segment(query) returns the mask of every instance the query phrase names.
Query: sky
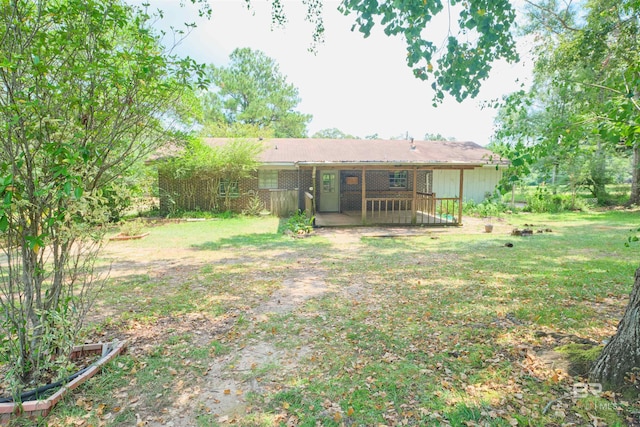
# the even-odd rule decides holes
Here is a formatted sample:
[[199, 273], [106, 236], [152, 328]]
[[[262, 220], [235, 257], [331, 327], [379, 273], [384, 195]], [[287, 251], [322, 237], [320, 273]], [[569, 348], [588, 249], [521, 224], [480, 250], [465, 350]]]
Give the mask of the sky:
[[[165, 25], [179, 26], [184, 22], [196, 22], [197, 28], [175, 49], [180, 55], [189, 56], [200, 62], [219, 66], [228, 64], [229, 55], [235, 48], [244, 47], [260, 50], [276, 61], [282, 74], [298, 89], [301, 101], [296, 110], [314, 116], [308, 127], [309, 136], [321, 129], [336, 128], [345, 133], [360, 137], [376, 134], [381, 138], [407, 137], [421, 140], [428, 133], [487, 145], [493, 132], [496, 110], [482, 106], [484, 101], [495, 99], [519, 89], [522, 82], [527, 81], [531, 68], [531, 61], [524, 60], [517, 64], [497, 63], [477, 98], [460, 103], [449, 97], [436, 108], [432, 106], [431, 82], [415, 79], [405, 60], [406, 53], [403, 38], [386, 36], [380, 26], [375, 26], [369, 38], [350, 29], [355, 21], [354, 15], [344, 16], [337, 9], [339, 1], [324, 1], [325, 42], [319, 45], [315, 54], [308, 51], [312, 42], [313, 26], [304, 20], [305, 11], [301, 1], [283, 1], [288, 22], [284, 29], [272, 28], [269, 5], [263, 0], [252, 0], [252, 11], [248, 11], [245, 0], [211, 0], [213, 15], [211, 19], [199, 18], [194, 6], [178, 7], [178, 0], [151, 0], [152, 7], [165, 11]], [[435, 41], [444, 40], [448, 21], [441, 19], [430, 29]], [[526, 53], [527, 43], [520, 43], [521, 52]]]

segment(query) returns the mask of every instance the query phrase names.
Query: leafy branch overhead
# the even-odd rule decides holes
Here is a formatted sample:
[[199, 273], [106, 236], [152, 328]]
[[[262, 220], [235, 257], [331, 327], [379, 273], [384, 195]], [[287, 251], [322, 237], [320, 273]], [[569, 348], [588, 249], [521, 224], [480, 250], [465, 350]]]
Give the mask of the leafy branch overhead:
[[[513, 63], [519, 59], [513, 35], [516, 16], [515, 10], [509, 0], [468, 0], [463, 2], [456, 0], [393, 0], [384, 2], [365, 0], [344, 0], [339, 4], [338, 11], [346, 15], [354, 14], [356, 19], [351, 29], [360, 31], [365, 37], [369, 36], [376, 25], [382, 25], [385, 35], [402, 37], [405, 41], [407, 56], [407, 65], [412, 69], [414, 76], [422, 80], [433, 78], [432, 87], [435, 91], [434, 104], [441, 103], [447, 93], [460, 102], [478, 94], [482, 83], [489, 75], [493, 62], [503, 59]], [[315, 50], [323, 39], [322, 4], [321, 0], [304, 0], [307, 7], [307, 18], [314, 26], [314, 43], [311, 50]], [[287, 21], [284, 1], [270, 0], [272, 7], [272, 22], [277, 26], [284, 25]], [[437, 16], [449, 20], [447, 34], [432, 36], [433, 21]], [[251, 0], [246, 0], [247, 6], [251, 8]]]
[[508, 0], [473, 0], [463, 3], [457, 19], [457, 29], [455, 33], [450, 21], [448, 33], [444, 41], [432, 40], [425, 36], [434, 17], [441, 13], [447, 13], [451, 21], [452, 6], [456, 9], [457, 1], [453, 0], [450, 5], [439, 0], [433, 1], [393, 1], [381, 3], [358, 0], [346, 0], [342, 3], [341, 11], [346, 14], [355, 13], [357, 17], [354, 27], [368, 37], [378, 18], [386, 35], [400, 35], [405, 39], [407, 52], [407, 65], [411, 67], [416, 77], [426, 81], [431, 73], [435, 80], [432, 84], [437, 102], [444, 98], [445, 92], [455, 97], [458, 102], [468, 97], [475, 97], [479, 91], [481, 82], [487, 78], [493, 62], [499, 59], [517, 61], [518, 57], [511, 31], [515, 20], [515, 11]]

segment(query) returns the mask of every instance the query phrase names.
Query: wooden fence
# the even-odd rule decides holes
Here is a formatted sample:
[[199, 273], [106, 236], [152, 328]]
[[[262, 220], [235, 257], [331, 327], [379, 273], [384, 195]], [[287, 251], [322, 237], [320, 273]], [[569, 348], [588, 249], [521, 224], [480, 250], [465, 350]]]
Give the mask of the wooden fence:
[[273, 215], [280, 217], [287, 217], [293, 213], [297, 212], [299, 204], [298, 195], [298, 190], [270, 190], [270, 210]]

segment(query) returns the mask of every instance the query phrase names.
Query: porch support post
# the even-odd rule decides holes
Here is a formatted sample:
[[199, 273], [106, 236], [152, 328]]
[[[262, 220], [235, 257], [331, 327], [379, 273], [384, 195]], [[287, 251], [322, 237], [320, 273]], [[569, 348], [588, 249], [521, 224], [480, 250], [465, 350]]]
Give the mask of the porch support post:
[[316, 189], [316, 166], [313, 166], [312, 173], [312, 193], [313, 197], [312, 202], [314, 216], [317, 211], [316, 200], [317, 202]]
[[464, 169], [460, 169], [460, 176], [459, 181], [460, 185], [459, 189], [458, 218], [458, 225], [462, 226], [463, 199], [464, 174]]
[[414, 226], [417, 222], [417, 173], [418, 169], [414, 167], [413, 172], [413, 190], [412, 199], [413, 197], [412, 204], [412, 218], [411, 222]]
[[365, 225], [366, 223], [366, 210], [367, 206], [366, 199], [366, 169], [363, 165], [362, 170], [362, 190], [361, 211], [361, 216], [362, 224]]

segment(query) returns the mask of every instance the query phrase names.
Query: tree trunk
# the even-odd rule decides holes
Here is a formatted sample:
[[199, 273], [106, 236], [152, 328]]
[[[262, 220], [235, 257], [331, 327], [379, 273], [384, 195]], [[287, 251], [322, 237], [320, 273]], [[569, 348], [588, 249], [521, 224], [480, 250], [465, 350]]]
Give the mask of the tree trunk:
[[640, 204], [640, 144], [636, 141], [633, 146], [632, 176], [632, 181], [630, 199], [630, 204]]
[[597, 143], [597, 148], [590, 162], [590, 177], [593, 187], [593, 196], [601, 203], [606, 201], [607, 197], [605, 184], [607, 180], [607, 172], [606, 164], [607, 156], [602, 148], [602, 143], [599, 139]]
[[629, 302], [622, 319], [619, 324], [616, 334], [610, 340], [591, 369], [590, 374], [592, 381], [601, 383], [606, 388], [615, 388], [623, 386], [625, 375], [635, 367], [640, 367], [640, 267], [635, 271], [635, 282], [631, 293]]

